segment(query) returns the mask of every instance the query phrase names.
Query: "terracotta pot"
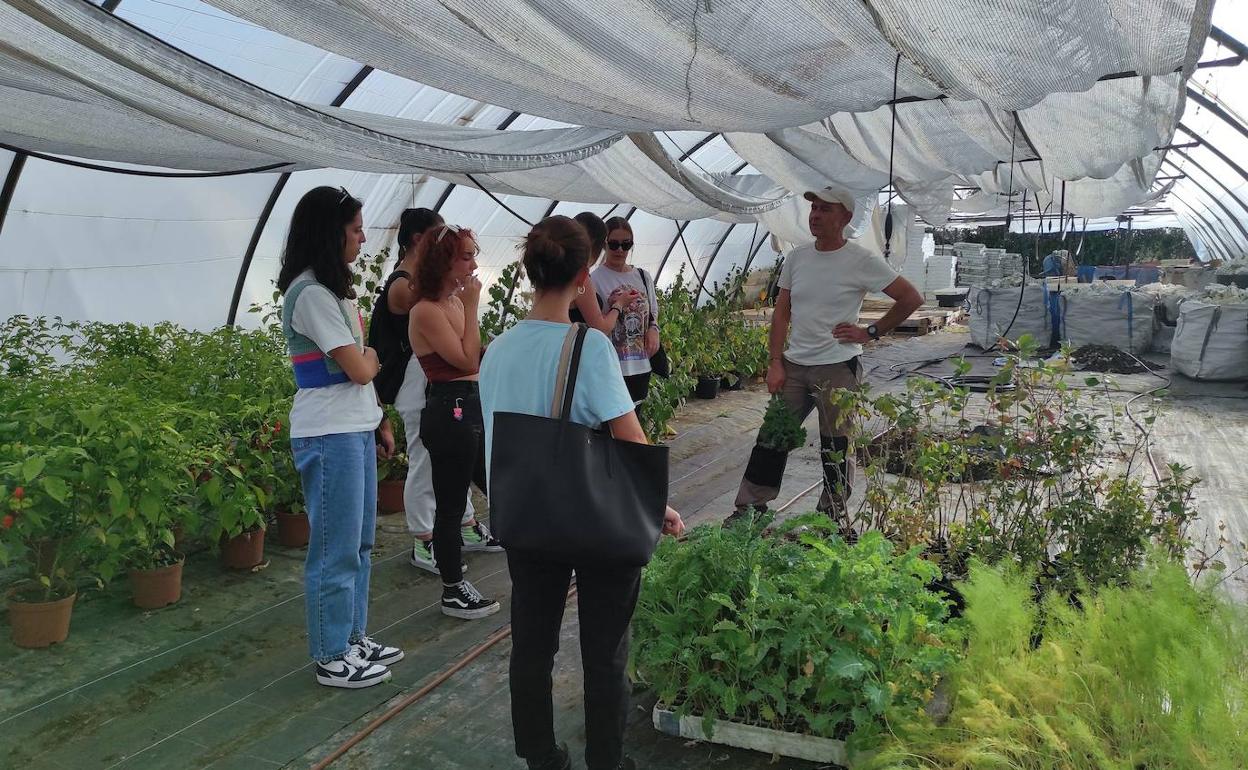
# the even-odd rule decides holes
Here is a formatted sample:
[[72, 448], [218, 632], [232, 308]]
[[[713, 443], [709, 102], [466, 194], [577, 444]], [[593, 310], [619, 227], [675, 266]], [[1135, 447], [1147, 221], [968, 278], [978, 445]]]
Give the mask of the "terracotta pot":
[[379, 513], [388, 514], [403, 512], [405, 508], [403, 496], [405, 480], [383, 480], [378, 483], [377, 507]]
[[76, 592], [70, 596], [47, 602], [26, 602], [17, 600], [11, 592], [8, 598], [7, 604], [12, 640], [16, 646], [26, 648], [43, 648], [67, 639], [73, 606], [76, 599]]
[[228, 538], [223, 538], [221, 550], [223, 562], [226, 567], [232, 569], [250, 569], [263, 562], [265, 529], [260, 528], [242, 533], [238, 537]]
[[174, 564], [149, 570], [130, 570], [129, 575], [133, 593], [133, 602], [137, 607], [148, 610], [162, 608], [178, 601], [181, 595], [182, 577], [185, 559], [183, 558]]
[[293, 513], [279, 510], [276, 514], [277, 530], [280, 545], [291, 548], [303, 548], [307, 546], [310, 538], [310, 527], [308, 518], [306, 513]]

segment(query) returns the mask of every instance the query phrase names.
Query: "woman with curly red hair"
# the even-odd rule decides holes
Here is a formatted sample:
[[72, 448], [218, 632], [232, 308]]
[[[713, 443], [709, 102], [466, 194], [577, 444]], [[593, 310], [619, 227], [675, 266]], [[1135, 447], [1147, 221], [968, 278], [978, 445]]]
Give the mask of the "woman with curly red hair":
[[420, 438], [430, 456], [435, 502], [433, 550], [443, 583], [442, 613], [456, 618], [475, 619], [491, 616], [501, 608], [497, 601], [484, 597], [463, 576], [461, 559], [462, 547], [460, 531], [469, 485], [474, 482], [485, 491], [484, 431], [478, 387], [481, 348], [477, 312], [482, 283], [475, 277], [478, 246], [473, 231], [444, 223], [427, 230], [417, 246], [418, 300], [411, 312], [409, 332], [412, 349], [429, 381], [426, 403], [420, 422]]

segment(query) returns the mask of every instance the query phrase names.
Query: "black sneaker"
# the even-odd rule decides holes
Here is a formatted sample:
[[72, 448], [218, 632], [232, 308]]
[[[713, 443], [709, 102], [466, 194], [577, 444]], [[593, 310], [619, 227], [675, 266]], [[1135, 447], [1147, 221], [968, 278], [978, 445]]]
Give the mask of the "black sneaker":
[[501, 605], [496, 600], [484, 598], [468, 580], [463, 580], [453, 585], [444, 585], [441, 606], [443, 614], [453, 617], [465, 619], [476, 619], [483, 618], [496, 613], [501, 609]]
[[571, 770], [572, 765], [568, 748], [566, 743], [558, 745], [546, 758], [535, 760], [526, 760], [527, 765], [529, 770]]
[[315, 669], [317, 682], [326, 686], [355, 689], [370, 687], [388, 681], [392, 675], [389, 669], [384, 666], [368, 662], [360, 658], [357, 652], [357, 648], [353, 646], [342, 657], [326, 662], [316, 662]]
[[396, 647], [383, 645], [366, 636], [352, 645], [358, 657], [365, 662], [388, 666], [404, 658], [404, 652]]

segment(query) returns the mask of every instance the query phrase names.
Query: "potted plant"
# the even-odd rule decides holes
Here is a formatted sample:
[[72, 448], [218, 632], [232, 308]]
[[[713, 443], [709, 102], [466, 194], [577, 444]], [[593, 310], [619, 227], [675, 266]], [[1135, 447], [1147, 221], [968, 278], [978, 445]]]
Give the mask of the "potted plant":
[[387, 407], [386, 412], [393, 431], [395, 442], [395, 453], [389, 458], [379, 459], [377, 470], [378, 485], [377, 500], [378, 513], [385, 514], [399, 513], [405, 511], [404, 496], [404, 489], [408, 468], [406, 449], [406, 440], [403, 421], [392, 407]]
[[261, 483], [267, 482], [270, 473], [261, 471], [257, 466], [255, 453], [237, 450], [248, 442], [229, 441], [207, 450], [206, 457], [211, 462], [208, 480], [196, 487], [195, 504], [206, 512], [205, 519], [211, 522], [210, 532], [219, 546], [224, 566], [233, 569], [251, 569], [263, 562], [266, 519], [264, 512], [269, 498]]
[[135, 605], [144, 610], [157, 609], [176, 602], [180, 598], [184, 557], [177, 549], [174, 527], [188, 518], [194, 479], [184, 470], [190, 451], [183, 437], [171, 425], [177, 418], [169, 411], [163, 427], [156, 424], [141, 425], [136, 433], [130, 436], [137, 450], [117, 464], [114, 477], [121, 486], [121, 492], [110, 494], [109, 507], [112, 517], [109, 527], [109, 537], [118, 536], [123, 550]]
[[71, 488], [61, 475], [48, 470], [49, 458], [54, 468], [66, 468], [69, 459], [64, 451], [55, 452], [52, 459], [36, 453], [35, 447], [21, 447], [15, 460], [0, 467], [0, 508], [4, 513], [0, 523], [0, 567], [16, 563], [25, 568], [26, 576], [7, 591], [6, 596], [12, 639], [18, 647], [40, 648], [64, 641], [68, 634], [73, 606], [77, 596], [76, 577], [87, 531], [77, 519], [75, 507], [70, 504]]

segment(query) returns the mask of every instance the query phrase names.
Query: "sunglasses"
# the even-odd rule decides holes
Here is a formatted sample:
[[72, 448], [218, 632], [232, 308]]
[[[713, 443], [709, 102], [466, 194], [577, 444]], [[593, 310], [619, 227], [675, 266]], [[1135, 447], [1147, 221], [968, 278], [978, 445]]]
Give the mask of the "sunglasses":
[[631, 240], [626, 240], [622, 241], [614, 240], [607, 241], [607, 245], [610, 250], [620, 250], [627, 251], [631, 249], [635, 243]]
[[338, 200], [338, 204], [340, 205], [351, 197], [348, 191], [343, 187], [338, 188], [342, 194]]

